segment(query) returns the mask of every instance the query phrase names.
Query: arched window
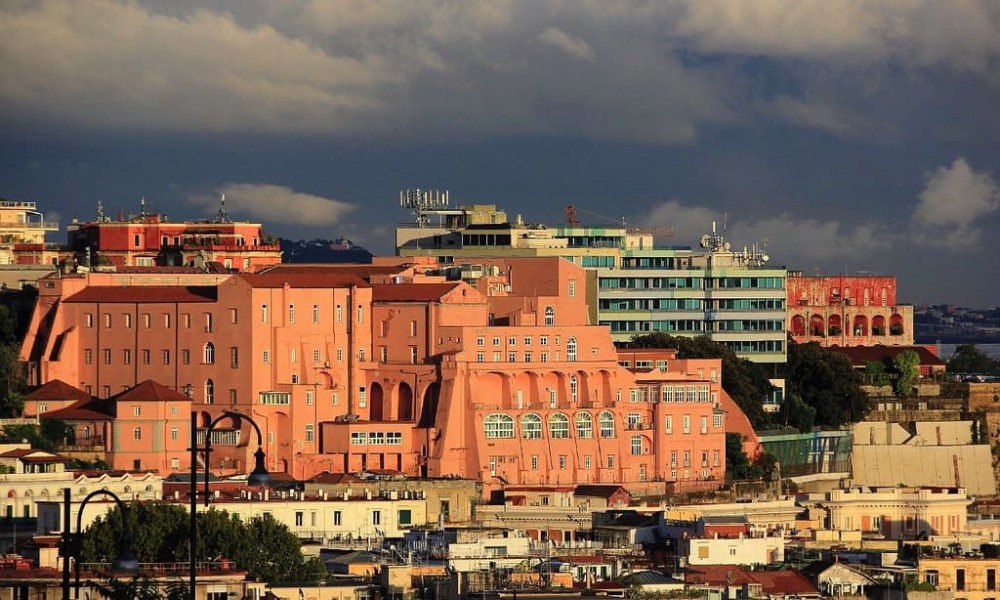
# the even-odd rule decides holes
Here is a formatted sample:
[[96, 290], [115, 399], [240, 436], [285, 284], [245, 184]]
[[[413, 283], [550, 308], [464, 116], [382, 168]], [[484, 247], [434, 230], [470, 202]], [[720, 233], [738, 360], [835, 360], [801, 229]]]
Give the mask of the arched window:
[[577, 375], [570, 375], [570, 392], [571, 400], [575, 402], [578, 398], [578, 393], [579, 389]]
[[613, 414], [609, 410], [601, 413], [599, 418], [600, 432], [600, 438], [611, 438], [615, 437], [615, 420]]
[[546, 326], [550, 326], [554, 325], [554, 315], [555, 311], [553, 306], [546, 306], [544, 310], [544, 323]]
[[572, 362], [577, 360], [577, 342], [574, 336], [567, 339], [567, 360]]
[[506, 438], [514, 438], [514, 422], [513, 418], [505, 414], [493, 414], [487, 416], [484, 420], [484, 427], [485, 437], [489, 439]]
[[175, 426], [171, 428], [170, 435], [170, 439], [173, 440], [178, 440], [179, 438], [179, 431], [178, 427]]
[[551, 439], [565, 439], [569, 437], [569, 418], [564, 414], [559, 413], [552, 415], [549, 419], [549, 434]]
[[211, 342], [205, 343], [204, 352], [204, 358], [203, 362], [206, 364], [214, 364], [215, 356], [215, 350], [214, 346]]
[[205, 385], [205, 404], [214, 404], [214, 383], [212, 379], [207, 379]]
[[542, 439], [542, 420], [540, 416], [534, 413], [524, 414], [521, 420], [521, 425], [522, 437], [525, 439]]
[[591, 414], [584, 412], [580, 412], [575, 416], [576, 426], [576, 436], [580, 439], [591, 439], [593, 436], [593, 420]]

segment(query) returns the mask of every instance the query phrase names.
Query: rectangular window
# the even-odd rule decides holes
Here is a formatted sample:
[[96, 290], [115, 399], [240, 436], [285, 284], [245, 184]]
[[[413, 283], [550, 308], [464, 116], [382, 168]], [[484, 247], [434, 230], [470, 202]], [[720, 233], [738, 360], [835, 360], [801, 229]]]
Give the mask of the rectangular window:
[[151, 315], [148, 313], [146, 313], [142, 315], [143, 319], [143, 324], [144, 328], [148, 329], [151, 328]]
[[336, 526], [342, 526], [342, 511], [337, 510], [333, 512], [333, 524]]
[[338, 348], [336, 352], [337, 362], [343, 362], [343, 350], [342, 348]]
[[230, 317], [230, 321], [233, 325], [238, 323], [238, 310], [235, 308], [231, 308], [230, 310], [229, 308]]
[[84, 352], [85, 364], [92, 364], [93, 360], [93, 354], [92, 349], [87, 348]]
[[418, 348], [415, 346], [410, 346], [409, 348], [410, 360], [410, 364], [416, 364], [418, 360]]
[[167, 330], [171, 328], [171, 314], [169, 313], [165, 313], [163, 314], [164, 320], [164, 326]]
[[531, 458], [531, 470], [538, 470], [539, 466], [539, 456], [537, 455], [532, 455]]
[[181, 351], [181, 363], [185, 365], [191, 364], [190, 363], [190, 351], [186, 349], [185, 349]]
[[85, 315], [85, 319], [86, 327], [88, 328], [92, 328], [93, 326], [94, 319], [93, 318], [93, 314], [88, 313]]
[[364, 319], [364, 309], [363, 305], [359, 304], [358, 306], [357, 304], [357, 322], [359, 323], [363, 323]]
[[306, 403], [307, 407], [313, 405], [314, 401], [314, 391], [312, 390], [307, 390], [305, 394]]
[[296, 349], [297, 348], [294, 347], [290, 348], [289, 358], [290, 356], [290, 362], [293, 363], [297, 362], [297, 354]]
[[509, 352], [508, 355], [508, 362], [517, 362], [517, 353], [515, 352]]
[[290, 323], [294, 323], [295, 321], [295, 308], [294, 304], [289, 304], [288, 309], [288, 322]]
[[673, 420], [672, 415], [667, 415], [665, 423], [665, 431], [669, 434], [673, 433]]
[[497, 351], [492, 353], [492, 361], [495, 362], [501, 362], [502, 358], [502, 353]]
[[615, 455], [613, 454], [608, 454], [607, 457], [607, 468], [614, 468], [615, 466]]
[[109, 349], [105, 349], [103, 350], [104, 364], [111, 364], [112, 355], [112, 351]]
[[493, 342], [493, 346], [500, 346], [501, 344], [501, 338], [499, 337], [493, 337], [492, 342]]
[[566, 469], [567, 465], [567, 456], [565, 455], [560, 455], [558, 460], [559, 462], [559, 469]]
[[373, 510], [371, 514], [371, 525], [381, 525], [381, 510]]
[[481, 363], [485, 362], [485, 353], [483, 352], [477, 352], [476, 355], [476, 362]]
[[142, 349], [142, 363], [147, 365], [150, 364], [151, 356], [150, 350], [146, 349]]
[[576, 281], [574, 280], [570, 280], [569, 283], [569, 296], [571, 297], [575, 297], [576, 293]]
[[162, 352], [163, 356], [163, 364], [165, 365], [169, 365], [171, 361], [170, 352], [170, 350], [166, 349], [165, 348]]
[[689, 415], [683, 415], [682, 420], [682, 428], [684, 434], [689, 434], [690, 432], [691, 423], [690, 422], [691, 420]]
[[135, 405], [137, 406], [133, 406], [133, 416], [141, 416], [141, 406]]
[[509, 337], [508, 340], [508, 345], [511, 346], [516, 346], [517, 341], [516, 338], [517, 337]]
[[411, 320], [410, 325], [410, 337], [416, 337], [417, 335], [417, 321], [415, 320]]
[[533, 358], [533, 356], [531, 352], [525, 352], [524, 355], [524, 362], [528, 363], [532, 362]]
[[232, 369], [237, 369], [239, 366], [239, 347], [230, 347], [230, 361]]
[[301, 511], [296, 511], [294, 514], [295, 526], [299, 527], [303, 526], [304, 522], [304, 513]]
[[314, 424], [305, 424], [305, 441], [309, 443], [314, 441]]
[[485, 338], [483, 337], [477, 337], [476, 339], [476, 343], [477, 347], [483, 347], [485, 344]]
[[543, 346], [549, 345], [548, 344], [548, 336], [540, 336], [539, 340], [539, 344]]
[[708, 434], [708, 416], [700, 416], [700, 434]]
[[523, 340], [523, 344], [526, 346], [531, 346], [532, 344], [532, 338], [530, 337], [524, 337]]
[[544, 363], [548, 362], [548, 358], [549, 356], [547, 352], [542, 352], [540, 355], [540, 361]]
[[189, 329], [191, 328], [191, 315], [189, 314], [184, 314], [183, 317], [183, 324], [184, 328]]
[[262, 304], [261, 307], [261, 322], [263, 323], [267, 323], [268, 321], [268, 305], [266, 304]]
[[584, 469], [586, 470], [590, 470], [591, 468], [591, 456], [587, 455], [588, 456], [584, 456]]
[[400, 509], [398, 511], [397, 520], [399, 525], [404, 526], [402, 525], [408, 526], [412, 524], [412, 513], [411, 509]]
[[317, 325], [319, 322], [320, 313], [318, 304], [314, 304], [312, 307], [312, 322]]
[[106, 328], [110, 328], [111, 326], [111, 314], [109, 313], [104, 313], [103, 318], [104, 316], [104, 327]]
[[262, 362], [265, 364], [269, 364], [270, 360], [270, 354], [268, 349], [264, 349], [262, 352]]
[[359, 403], [359, 407], [363, 408], [367, 406], [366, 399], [366, 388], [363, 386], [359, 387], [358, 399]]
[[343, 314], [342, 307], [339, 303], [335, 307], [335, 318], [337, 323], [342, 323], [343, 319]]
[[722, 413], [715, 413], [713, 416], [713, 428], [721, 428], [723, 425], [723, 417]]

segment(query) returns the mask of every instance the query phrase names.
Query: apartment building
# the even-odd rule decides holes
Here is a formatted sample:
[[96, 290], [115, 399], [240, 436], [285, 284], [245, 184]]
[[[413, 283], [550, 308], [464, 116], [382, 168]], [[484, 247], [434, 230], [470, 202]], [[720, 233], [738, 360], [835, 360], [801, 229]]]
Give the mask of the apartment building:
[[120, 213], [116, 218], [106, 215], [99, 201], [96, 218], [83, 222], [74, 220], [67, 228], [68, 254], [74, 257], [78, 264], [88, 267], [108, 266], [121, 267], [183, 266], [204, 268], [211, 262], [228, 271], [252, 272], [281, 262], [280, 245], [264, 233], [261, 223], [234, 221], [227, 214], [223, 195], [218, 213], [213, 219], [201, 221], [171, 221], [165, 213], [147, 212], [145, 200], [141, 200], [139, 213], [125, 216]]
[[[745, 424], [746, 418], [721, 388], [721, 361], [679, 362], [669, 351], [653, 361], [657, 368], [622, 364], [607, 327], [588, 324], [583, 267], [555, 258], [500, 258], [482, 263], [482, 273], [470, 278], [468, 270], [423, 259], [364, 266], [275, 266], [253, 274], [94, 273], [45, 279], [22, 353], [32, 384], [60, 380], [90, 396], [117, 404], [115, 419], [135, 408], [123, 405], [123, 394], [150, 380], [159, 386], [156, 396], [169, 403], [187, 398], [202, 430], [226, 410], [241, 410], [260, 426], [269, 469], [305, 479], [317, 474], [386, 470], [421, 476], [449, 476], [480, 479], [495, 487], [512, 483], [639, 483], [652, 481], [721, 482], [725, 467], [724, 433], [728, 422]], [[247, 464], [256, 446], [246, 423], [222, 422], [226, 435], [213, 439], [212, 469], [233, 469]], [[158, 467], [165, 473], [179, 468], [169, 460]]]
[[59, 230], [58, 222], [46, 220], [44, 214], [38, 210], [35, 202], [27, 201], [13, 201], [0, 199], [0, 265], [49, 265], [54, 263], [57, 254], [45, 244], [45, 233]]
[[[770, 366], [786, 362], [786, 268], [767, 265], [769, 258], [761, 245], [737, 250], [718, 232], [703, 235], [700, 249], [656, 246], [654, 232], [622, 226], [585, 226], [575, 223], [552, 226], [525, 222], [519, 214], [514, 220], [493, 205], [471, 205], [451, 208], [441, 203], [429, 204], [422, 197], [406, 198], [405, 207], [414, 211], [414, 223], [396, 226], [397, 255], [409, 257], [423, 256], [472, 267], [486, 258], [539, 256], [560, 257], [586, 269], [585, 278], [577, 283], [578, 294], [585, 295], [590, 305], [590, 322], [608, 326], [615, 342], [628, 342], [633, 336], [654, 332], [693, 336], [706, 335], [734, 350], [739, 356]], [[783, 384], [775, 368], [772, 381], [778, 389], [768, 403], [781, 404]]]
[[915, 539], [925, 536], [951, 535], [966, 531], [968, 506], [973, 502], [967, 497], [965, 488], [856, 488], [830, 491], [818, 504], [827, 511], [826, 529], [880, 533], [888, 539]]

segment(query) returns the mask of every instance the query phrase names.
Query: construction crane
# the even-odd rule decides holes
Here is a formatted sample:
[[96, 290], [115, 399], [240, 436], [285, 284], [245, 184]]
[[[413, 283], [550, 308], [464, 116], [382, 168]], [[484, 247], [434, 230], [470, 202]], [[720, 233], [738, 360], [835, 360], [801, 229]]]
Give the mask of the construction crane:
[[566, 224], [570, 226], [581, 226], [578, 213], [584, 213], [602, 220], [613, 223], [626, 229], [627, 233], [642, 234], [649, 234], [658, 237], [672, 237], [674, 234], [674, 227], [626, 227], [626, 221], [624, 215], [619, 219], [615, 219], [577, 207], [574, 205], [565, 205], [565, 212]]

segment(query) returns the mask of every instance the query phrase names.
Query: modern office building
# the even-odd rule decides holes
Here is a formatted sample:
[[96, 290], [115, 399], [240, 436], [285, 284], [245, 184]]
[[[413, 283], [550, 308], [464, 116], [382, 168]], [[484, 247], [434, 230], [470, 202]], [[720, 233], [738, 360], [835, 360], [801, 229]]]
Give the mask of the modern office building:
[[[582, 226], [571, 209], [567, 211], [567, 224], [554, 226], [525, 222], [519, 214], [513, 219], [493, 205], [449, 206], [447, 193], [416, 191], [401, 192], [400, 205], [414, 214], [413, 222], [396, 226], [397, 255], [410, 257], [425, 256], [444, 262], [473, 261], [478, 258], [498, 257], [557, 256], [586, 269], [586, 283], [581, 282], [590, 307], [591, 323], [609, 326], [614, 342], [626, 342], [636, 335], [657, 332], [691, 336], [706, 335], [752, 361], [774, 366], [786, 362], [786, 269], [771, 265], [762, 245], [735, 249], [714, 229], [701, 237], [701, 249], [656, 246], [657, 231], [622, 226]], [[767, 402], [776, 405], [781, 402], [783, 383], [772, 370], [777, 391]]]

